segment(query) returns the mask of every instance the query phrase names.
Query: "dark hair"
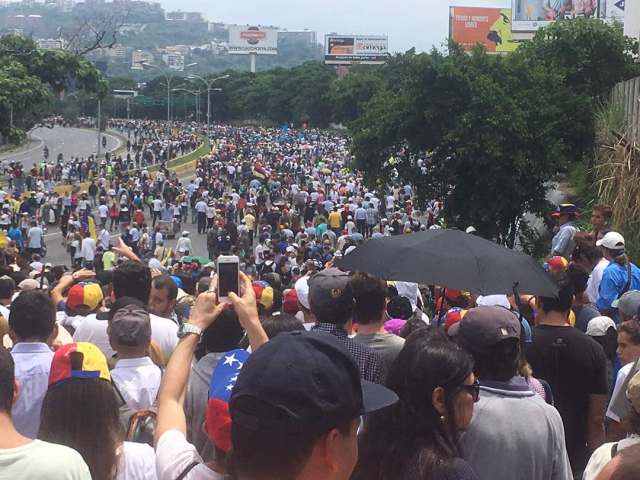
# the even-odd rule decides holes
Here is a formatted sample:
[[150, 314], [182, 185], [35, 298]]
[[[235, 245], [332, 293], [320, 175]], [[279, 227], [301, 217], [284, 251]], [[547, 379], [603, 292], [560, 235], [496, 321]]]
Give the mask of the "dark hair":
[[381, 320], [385, 307], [387, 289], [384, 281], [379, 278], [363, 272], [358, 272], [351, 277], [350, 282], [355, 302], [354, 310], [353, 314], [354, 320], [363, 325], [377, 322]]
[[628, 320], [621, 323], [618, 328], [618, 334], [623, 332], [628, 335], [631, 342], [635, 345], [640, 345], [640, 322], [633, 320]]
[[[247, 428], [237, 422], [232, 422], [231, 431], [233, 447], [227, 456], [227, 464], [232, 478], [258, 478], [275, 480], [296, 478], [311, 455], [313, 448], [321, 438], [335, 428], [345, 436], [349, 435], [353, 418], [349, 418], [332, 428], [319, 429], [315, 426], [299, 426], [294, 430], [284, 428], [264, 429], [266, 428], [255, 429]], [[272, 420], [275, 425], [285, 425], [290, 416], [282, 409], [277, 409], [273, 406], [257, 398], [246, 396], [235, 399], [234, 407], [245, 413], [261, 418]]]
[[501, 341], [489, 349], [489, 351], [481, 353], [476, 352], [472, 352], [475, 364], [475, 372], [479, 379], [506, 382], [516, 375], [518, 369], [519, 355], [519, 340], [514, 338]]
[[395, 294], [389, 301], [387, 307], [387, 312], [390, 317], [400, 319], [407, 320], [413, 315], [412, 306], [410, 300], [406, 297]]
[[538, 299], [542, 310], [547, 313], [554, 311], [563, 313], [567, 312], [571, 309], [573, 302], [574, 288], [567, 273], [562, 271], [548, 272], [552, 279], [555, 281], [559, 288], [558, 297], [547, 297], [539, 296]]
[[9, 277], [5, 278], [0, 278], [0, 298], [5, 299], [10, 298], [14, 295], [16, 285], [14, 280]]
[[244, 335], [244, 331], [238, 319], [236, 312], [230, 308], [222, 311], [216, 320], [203, 332], [202, 343], [205, 349], [208, 353], [213, 352], [225, 352], [237, 348]]
[[93, 480], [112, 480], [118, 463], [118, 457], [116, 452], [122, 441], [119, 419], [119, 411], [112, 384], [100, 378], [90, 378], [86, 379], [73, 379], [50, 387], [45, 395], [42, 407], [38, 439], [67, 446], [79, 451], [89, 468]]
[[278, 314], [273, 314], [262, 321], [262, 327], [270, 340], [279, 334], [284, 332], [297, 331], [304, 331], [304, 326], [295, 316], [285, 313], [276, 313]]
[[[395, 478], [412, 478], [426, 479], [432, 476], [434, 469], [461, 456], [458, 434], [455, 428], [456, 421], [453, 403], [463, 384], [473, 370], [473, 360], [471, 356], [449, 340], [443, 331], [434, 327], [428, 327], [416, 331], [410, 335], [387, 376], [387, 386], [398, 395], [399, 401], [394, 405], [371, 416], [360, 439], [360, 454], [353, 480], [384, 480]], [[438, 387], [444, 387], [447, 413], [444, 422], [439, 419], [441, 415], [433, 406], [432, 399], [433, 391]]]
[[56, 313], [55, 306], [47, 293], [39, 289], [22, 292], [12, 303], [8, 321], [11, 329], [14, 331], [19, 340], [36, 339], [42, 342], [46, 341], [52, 333], [55, 325], [56, 317]]
[[123, 296], [129, 296], [137, 298], [145, 304], [148, 304], [151, 286], [151, 272], [149, 268], [138, 262], [128, 260], [117, 267], [113, 271], [113, 291], [116, 298]]
[[586, 260], [589, 264], [593, 264], [603, 257], [602, 250], [591, 242], [586, 240], [578, 240], [572, 254], [572, 260], [575, 261]]
[[640, 476], [640, 444], [636, 444], [620, 450], [618, 456], [619, 454], [620, 459], [618, 464], [611, 476], [609, 480], [637, 480]]
[[152, 278], [152, 286], [157, 289], [162, 290], [166, 289], [168, 294], [168, 300], [176, 300], [178, 292], [178, 287], [176, 283], [173, 279], [166, 275], [160, 275]]
[[589, 278], [589, 274], [582, 266], [572, 263], [568, 266], [567, 273], [569, 280], [574, 290], [574, 294], [578, 295], [582, 294], [586, 291]]
[[10, 414], [11, 412], [14, 398], [15, 368], [13, 357], [7, 349], [0, 345], [0, 411]]

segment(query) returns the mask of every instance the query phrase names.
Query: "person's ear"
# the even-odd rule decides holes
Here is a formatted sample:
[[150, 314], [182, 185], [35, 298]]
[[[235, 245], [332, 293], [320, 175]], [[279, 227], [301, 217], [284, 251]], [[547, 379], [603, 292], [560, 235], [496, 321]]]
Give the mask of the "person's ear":
[[14, 380], [13, 393], [13, 398], [12, 405], [15, 405], [20, 395], [20, 387], [17, 381]]
[[320, 446], [322, 448], [325, 466], [326, 470], [334, 474], [340, 471], [340, 459], [343, 454], [342, 450], [345, 444], [341, 441], [343, 436], [338, 429], [334, 428], [325, 435]]
[[445, 415], [447, 410], [446, 405], [445, 392], [443, 387], [436, 387], [432, 393], [432, 404], [435, 409], [441, 416]]
[[59, 328], [57, 322], [54, 322], [54, 325], [51, 333], [46, 342], [48, 345], [52, 345], [54, 341], [58, 336], [59, 332]]

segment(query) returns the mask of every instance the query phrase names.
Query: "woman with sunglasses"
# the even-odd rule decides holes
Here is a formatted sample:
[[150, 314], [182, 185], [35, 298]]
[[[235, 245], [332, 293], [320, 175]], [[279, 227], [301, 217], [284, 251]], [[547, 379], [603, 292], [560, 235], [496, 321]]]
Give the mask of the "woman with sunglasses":
[[479, 387], [473, 373], [473, 359], [449, 339], [442, 331], [434, 328], [421, 328], [410, 335], [389, 373], [386, 384], [400, 397], [398, 403], [374, 416], [366, 423], [361, 436], [359, 460], [353, 479], [358, 480], [477, 480], [476, 476], [462, 457], [458, 436], [468, 428], [473, 414], [474, 403], [479, 399]]

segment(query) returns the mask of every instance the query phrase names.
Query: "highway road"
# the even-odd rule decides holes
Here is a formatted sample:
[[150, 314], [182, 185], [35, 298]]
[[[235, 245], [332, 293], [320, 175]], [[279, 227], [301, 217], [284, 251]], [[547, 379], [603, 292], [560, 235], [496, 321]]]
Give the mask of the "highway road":
[[[49, 159], [56, 159], [61, 152], [66, 160], [72, 157], [86, 157], [97, 152], [97, 131], [93, 130], [56, 126], [53, 128], [39, 127], [30, 131], [31, 142], [23, 148], [16, 151], [0, 155], [0, 162], [20, 161], [27, 169], [38, 163], [43, 159], [43, 149], [45, 145], [49, 148]], [[117, 150], [122, 142], [116, 137], [108, 133], [103, 133], [107, 138], [107, 151]]]

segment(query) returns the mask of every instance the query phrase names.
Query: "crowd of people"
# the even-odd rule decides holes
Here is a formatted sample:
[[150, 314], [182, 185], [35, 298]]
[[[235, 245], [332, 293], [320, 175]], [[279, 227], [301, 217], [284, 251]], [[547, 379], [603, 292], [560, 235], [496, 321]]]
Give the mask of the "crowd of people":
[[[0, 258], [0, 372], [0, 478], [121, 479], [355, 480], [430, 479], [621, 480], [640, 476], [640, 272], [626, 254], [624, 237], [610, 225], [611, 207], [593, 206], [590, 231], [580, 232], [575, 205], [562, 204], [553, 216], [558, 220], [545, 267], [558, 288], [557, 296], [480, 295], [446, 286], [384, 280], [367, 273], [340, 271], [340, 258], [367, 240], [441, 228], [442, 202], [418, 203], [410, 184], [373, 191], [352, 168], [348, 140], [334, 133], [216, 125], [209, 133], [211, 148], [188, 178], [169, 171], [155, 139], [142, 132], [164, 132], [161, 122], [139, 122], [136, 137], [148, 140], [159, 168], [119, 169], [110, 176], [89, 177], [89, 187], [70, 193], [55, 214], [69, 248], [71, 268], [44, 263], [42, 247], [32, 242], [43, 214], [40, 190], [18, 203], [32, 223], [19, 247], [14, 236]], [[238, 255], [240, 291], [219, 302], [216, 259], [221, 255]], [[171, 133], [174, 142], [194, 140], [196, 132]], [[205, 240], [206, 251], [198, 251], [189, 228]], [[173, 247], [166, 237], [179, 237]]]

